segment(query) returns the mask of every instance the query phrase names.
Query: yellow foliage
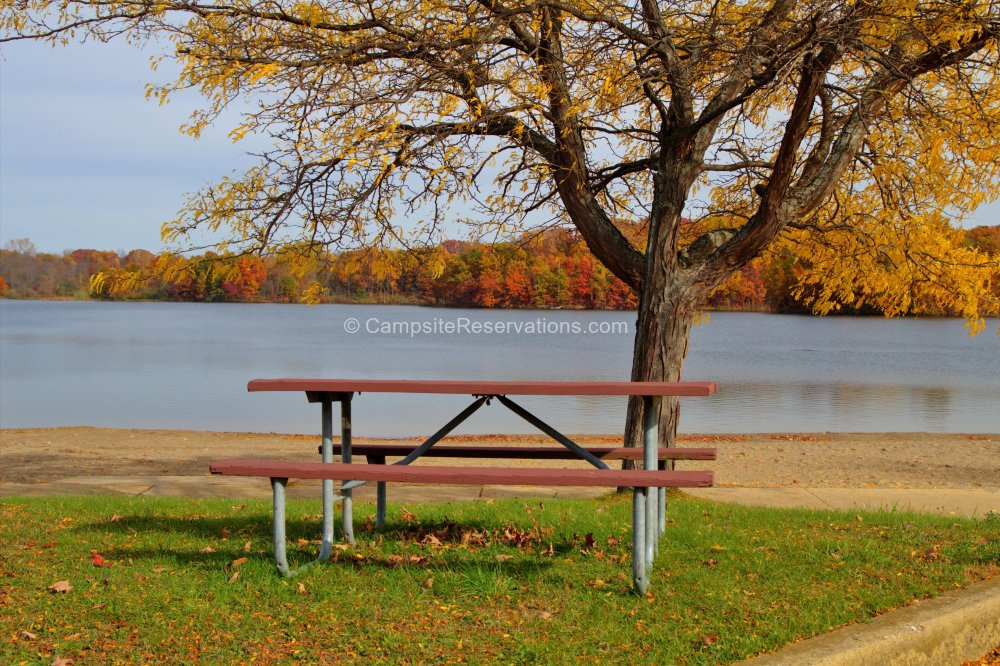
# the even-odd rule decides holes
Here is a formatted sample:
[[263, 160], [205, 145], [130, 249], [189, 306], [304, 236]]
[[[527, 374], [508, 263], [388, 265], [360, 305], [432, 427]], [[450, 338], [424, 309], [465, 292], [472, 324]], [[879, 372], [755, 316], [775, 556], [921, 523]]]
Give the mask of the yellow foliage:
[[[452, 3], [442, 0], [344, 1], [181, 0], [0, 0], [0, 36], [60, 43], [74, 38], [162, 37], [180, 68], [176, 80], [147, 88], [147, 96], [163, 105], [179, 90], [197, 89], [206, 101], [181, 130], [196, 137], [236, 100], [253, 101], [229, 137], [268, 134], [274, 146], [257, 166], [196, 193], [162, 230], [163, 240], [179, 246], [203, 234], [221, 238], [220, 248], [285, 254], [299, 277], [311, 268], [317, 246], [362, 249], [376, 276], [394, 277], [386, 249], [440, 239], [445, 221], [469, 222], [477, 236], [505, 237], [522, 225], [572, 218], [605, 264], [620, 244], [599, 242], [615, 219], [647, 219], [653, 212], [679, 225], [663, 237], [634, 243], [663, 261], [693, 248], [688, 273], [670, 268], [673, 287], [708, 293], [750, 257], [734, 251], [731, 266], [712, 256], [727, 238], [762, 237], [753, 257], [773, 242], [789, 244], [805, 261], [799, 289], [817, 313], [831, 312], [841, 304], [874, 304], [890, 315], [947, 307], [963, 313], [974, 330], [997, 306], [989, 297], [999, 275], [996, 260], [959, 246], [952, 226], [1000, 195], [1000, 76], [997, 0], [806, 1], [776, 5], [766, 0], [685, 0], [669, 3], [573, 0], [548, 5], [519, 0], [502, 3]], [[798, 134], [787, 132], [803, 78], [833, 44], [836, 51]], [[785, 143], [794, 146], [786, 179], [769, 191]], [[95, 293], [105, 293], [133, 277], [107, 273], [91, 284]], [[922, 70], [918, 66], [950, 51], [953, 61]], [[443, 258], [428, 255], [430, 274], [440, 275]], [[701, 117], [721, 101], [718, 117]], [[658, 17], [642, 13], [655, 4]]]

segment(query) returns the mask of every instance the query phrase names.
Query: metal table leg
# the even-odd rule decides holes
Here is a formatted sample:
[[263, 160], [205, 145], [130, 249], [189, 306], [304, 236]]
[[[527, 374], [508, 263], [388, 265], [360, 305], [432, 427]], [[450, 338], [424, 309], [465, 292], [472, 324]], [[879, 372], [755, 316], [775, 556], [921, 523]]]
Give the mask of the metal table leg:
[[[342, 432], [341, 441], [342, 451], [340, 460], [344, 463], [352, 463], [351, 446], [351, 400], [354, 394], [346, 394], [341, 397], [341, 428]], [[349, 544], [356, 545], [353, 530], [353, 511], [352, 490], [347, 485], [349, 481], [342, 481], [341, 488], [343, 529], [344, 537]]]
[[[334, 514], [333, 481], [325, 478], [322, 482], [322, 502], [323, 514], [321, 550], [318, 559], [322, 561], [328, 559], [331, 552], [334, 535]], [[332, 451], [333, 428], [332, 423], [332, 399], [326, 395], [321, 402], [322, 416], [322, 462], [327, 463], [333, 462]]]
[[646, 557], [646, 503], [647, 488], [633, 488], [633, 551], [632, 555], [633, 575], [633, 584], [635, 591], [641, 594], [645, 594], [648, 588], [649, 580]]
[[[644, 440], [644, 470], [657, 470], [658, 446], [658, 433], [660, 398], [653, 396], [644, 396], [643, 424]], [[646, 493], [645, 517], [646, 539], [645, 543], [646, 551], [646, 569], [651, 570], [653, 562], [658, 546], [658, 526], [659, 522], [658, 501], [659, 494], [656, 490], [651, 488]]]

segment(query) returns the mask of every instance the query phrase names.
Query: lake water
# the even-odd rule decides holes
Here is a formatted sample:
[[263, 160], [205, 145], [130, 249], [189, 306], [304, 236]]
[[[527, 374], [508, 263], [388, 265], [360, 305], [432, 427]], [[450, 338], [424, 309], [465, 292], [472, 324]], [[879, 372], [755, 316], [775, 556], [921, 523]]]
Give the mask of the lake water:
[[[299, 394], [246, 393], [247, 380], [262, 377], [309, 377], [528, 380], [628, 380], [636, 313], [620, 312], [450, 310], [402, 306], [57, 302], [0, 300], [0, 427], [91, 426], [273, 432], [318, 432], [318, 408]], [[1000, 432], [1000, 346], [995, 319], [980, 336], [967, 337], [961, 321], [942, 319], [821, 318], [741, 313], [714, 313], [708, 324], [694, 328], [684, 379], [718, 381], [716, 396], [682, 400], [681, 431], [693, 433], [867, 431]], [[405, 436], [431, 433], [471, 400], [463, 396], [412, 396], [365, 394], [354, 399], [355, 434], [359, 436]], [[608, 398], [538, 397], [518, 400], [566, 433], [614, 433], [622, 431], [625, 400]], [[532, 433], [532, 428], [496, 403], [479, 411], [458, 433]], [[474, 330], [501, 325], [509, 329], [501, 334]]]

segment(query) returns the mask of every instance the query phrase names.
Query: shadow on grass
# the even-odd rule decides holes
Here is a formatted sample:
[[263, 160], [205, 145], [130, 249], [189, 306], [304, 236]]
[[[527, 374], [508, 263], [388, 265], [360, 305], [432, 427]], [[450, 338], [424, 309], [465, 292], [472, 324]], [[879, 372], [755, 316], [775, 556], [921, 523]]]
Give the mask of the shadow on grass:
[[[378, 530], [355, 525], [359, 546], [348, 548], [336, 545], [331, 558], [323, 565], [350, 568], [416, 569], [439, 570], [452, 569], [458, 562], [463, 568], [492, 567], [512, 576], [522, 571], [538, 571], [552, 566], [551, 558], [555, 560], [579, 547], [580, 543], [547, 527], [525, 529], [497, 521], [463, 519], [461, 524], [445, 518], [439, 521], [391, 522]], [[192, 565], [207, 569], [218, 569], [241, 557], [273, 565], [271, 516], [263, 514], [234, 514], [222, 517], [175, 517], [125, 514], [109, 520], [80, 523], [71, 529], [85, 540], [92, 540], [92, 535], [108, 534], [131, 539], [135, 546], [105, 548], [101, 553], [110, 559], [155, 560], [171, 559], [180, 566]], [[293, 567], [304, 564], [315, 558], [320, 546], [321, 522], [319, 518], [288, 519], [286, 526], [288, 557]], [[255, 544], [253, 552], [244, 552], [244, 545], [249, 541]], [[339, 516], [335, 524], [336, 535], [341, 536]], [[142, 548], [142, 541], [163, 545]], [[512, 560], [516, 557], [534, 558], [529, 562]]]

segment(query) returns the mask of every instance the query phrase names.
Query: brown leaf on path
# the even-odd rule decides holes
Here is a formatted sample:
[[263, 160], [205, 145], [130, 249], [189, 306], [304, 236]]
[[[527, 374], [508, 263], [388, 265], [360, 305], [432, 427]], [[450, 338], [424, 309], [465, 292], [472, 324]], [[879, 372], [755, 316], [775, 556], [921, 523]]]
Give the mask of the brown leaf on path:
[[62, 580], [52, 583], [48, 588], [49, 591], [53, 593], [67, 593], [73, 590], [73, 586], [69, 582], [68, 580]]

